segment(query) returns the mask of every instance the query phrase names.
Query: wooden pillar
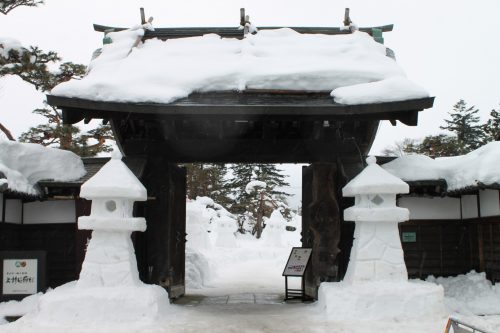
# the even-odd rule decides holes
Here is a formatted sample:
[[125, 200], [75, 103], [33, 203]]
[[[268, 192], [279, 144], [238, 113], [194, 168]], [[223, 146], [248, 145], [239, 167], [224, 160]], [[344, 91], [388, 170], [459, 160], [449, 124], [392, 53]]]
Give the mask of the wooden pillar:
[[338, 168], [336, 164], [330, 163], [318, 163], [312, 165], [313, 176], [312, 183], [312, 201], [309, 207], [310, 228], [313, 238], [313, 247], [311, 265], [312, 272], [317, 286], [322, 282], [327, 281], [336, 281], [338, 276], [337, 266], [335, 261], [339, 252], [339, 245], [341, 233], [341, 219], [337, 193], [337, 174]]
[[145, 240], [146, 262], [140, 265], [139, 269], [148, 276], [147, 282], [157, 284], [164, 287], [168, 290], [170, 299], [182, 296], [185, 292], [185, 247], [186, 235], [185, 231], [186, 203], [186, 174], [185, 169], [165, 161], [160, 157], [150, 156], [143, 181], [151, 198], [144, 206], [147, 227]]

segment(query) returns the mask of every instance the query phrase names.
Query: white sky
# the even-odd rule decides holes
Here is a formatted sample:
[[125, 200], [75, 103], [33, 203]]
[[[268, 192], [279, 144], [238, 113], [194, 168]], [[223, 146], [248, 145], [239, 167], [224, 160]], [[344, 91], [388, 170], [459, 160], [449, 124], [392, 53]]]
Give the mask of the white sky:
[[[411, 80], [427, 88], [436, 99], [434, 107], [421, 113], [418, 127], [409, 127], [399, 124], [395, 128], [385, 122], [381, 126], [371, 153], [378, 153], [385, 147], [405, 137], [420, 138], [429, 134], [437, 134], [447, 113], [460, 98], [480, 109], [482, 120], [486, 120], [490, 110], [500, 104], [500, 1], [496, 0], [381, 0], [377, 1], [367, 0], [311, 0], [307, 1], [285, 0], [219, 0], [205, 1], [185, 0], [171, 1], [98, 0], [46, 0], [46, 4], [37, 8], [18, 8], [6, 16], [0, 16], [0, 35], [18, 39], [25, 45], [37, 45], [43, 49], [57, 51], [64, 60], [87, 64], [93, 51], [101, 45], [102, 35], [93, 31], [92, 24], [96, 23], [113, 26], [129, 26], [139, 23], [139, 7], [145, 7], [147, 16], [154, 16], [153, 24], [157, 27], [192, 26], [236, 26], [239, 22], [239, 7], [245, 7], [253, 23], [258, 26], [338, 26], [342, 24], [344, 7], [351, 7], [351, 19], [360, 26], [395, 24], [394, 31], [384, 34], [385, 44], [395, 51], [397, 60]], [[13, 77], [0, 79], [0, 121], [18, 136], [29, 127], [40, 122], [30, 113], [33, 109], [42, 105], [42, 96], [30, 86]]]

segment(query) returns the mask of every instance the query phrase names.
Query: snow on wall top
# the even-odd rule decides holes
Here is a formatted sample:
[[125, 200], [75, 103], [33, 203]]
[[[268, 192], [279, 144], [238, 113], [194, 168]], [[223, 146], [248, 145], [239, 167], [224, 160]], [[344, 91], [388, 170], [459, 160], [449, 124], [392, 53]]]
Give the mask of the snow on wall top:
[[0, 171], [5, 175], [9, 190], [30, 195], [40, 195], [35, 186], [38, 181], [42, 180], [51, 179], [57, 181], [66, 181], [77, 180], [86, 174], [81, 158], [72, 152], [53, 148], [48, 148], [37, 144], [8, 141], [0, 141]]
[[80, 196], [87, 199], [104, 198], [128, 199], [136, 201], [143, 201], [147, 200], [147, 193], [146, 189], [128, 167], [123, 163], [119, 157], [115, 156], [98, 171], [98, 172], [81, 186]]
[[367, 160], [368, 166], [363, 170], [342, 189], [343, 197], [352, 197], [361, 194], [386, 194], [409, 193], [409, 186], [405, 182], [383, 169], [378, 164], [377, 166], [375, 157], [369, 157]]
[[[80, 98], [101, 101], [170, 103], [195, 91], [225, 91], [253, 89], [286, 90], [331, 91], [335, 101], [347, 104], [370, 103], [428, 97], [428, 92], [407, 79], [403, 71], [392, 58], [386, 56], [386, 48], [364, 32], [341, 35], [301, 34], [289, 28], [264, 30], [255, 35], [247, 35], [245, 39], [222, 38], [216, 34], [167, 40], [150, 39], [134, 47], [144, 30], [127, 30], [108, 34], [114, 43], [103, 45], [102, 54], [91, 62], [89, 74], [81, 80], [73, 80], [60, 84], [52, 90], [51, 95]], [[353, 89], [346, 91], [337, 88], [348, 86]], [[405, 87], [394, 92], [394, 81], [398, 87]], [[365, 89], [370, 89], [371, 93], [366, 97]]]
[[402, 179], [408, 181], [430, 180], [445, 179], [447, 183], [449, 191], [458, 190], [472, 186], [476, 186], [480, 183], [487, 185], [500, 184], [500, 170], [498, 166], [500, 165], [500, 142], [496, 141], [487, 144], [465, 155], [452, 157], [445, 157], [433, 159], [429, 157], [421, 155], [409, 155], [398, 158], [382, 166], [385, 170]]

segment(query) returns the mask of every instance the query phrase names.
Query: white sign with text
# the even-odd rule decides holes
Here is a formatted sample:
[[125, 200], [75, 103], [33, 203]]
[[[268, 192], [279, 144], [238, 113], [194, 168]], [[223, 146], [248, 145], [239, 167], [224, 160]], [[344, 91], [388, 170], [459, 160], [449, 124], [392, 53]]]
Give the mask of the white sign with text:
[[4, 295], [15, 294], [33, 294], [37, 293], [37, 285], [38, 263], [38, 259], [3, 259], [3, 275], [2, 279], [3, 287], [2, 292]]
[[303, 276], [309, 260], [311, 255], [312, 249], [310, 248], [305, 248], [293, 247], [284, 271], [282, 276]]

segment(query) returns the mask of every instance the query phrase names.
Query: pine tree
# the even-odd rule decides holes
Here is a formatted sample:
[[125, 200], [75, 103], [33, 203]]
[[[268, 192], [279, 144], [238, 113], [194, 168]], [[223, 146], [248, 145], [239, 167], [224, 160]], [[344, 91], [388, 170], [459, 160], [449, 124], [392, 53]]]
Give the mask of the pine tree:
[[231, 191], [233, 202], [232, 206], [230, 207], [230, 211], [235, 214], [242, 214], [246, 211], [248, 206], [250, 203], [250, 195], [245, 191], [246, 185], [255, 179], [254, 174], [254, 165], [250, 164], [234, 164], [229, 167], [232, 172], [232, 177], [228, 180], [227, 184], [227, 188]]
[[3, 0], [1, 1], [0, 2], [0, 13], [6, 15], [12, 10], [20, 6], [24, 6], [33, 7], [43, 3], [45, 1], [41, 0]]
[[453, 111], [448, 113], [452, 119], [445, 119], [446, 126], [440, 126], [441, 129], [444, 129], [449, 131], [456, 135], [457, 139], [457, 143], [459, 150], [459, 154], [464, 154], [476, 149], [482, 145], [484, 134], [482, 126], [479, 123], [480, 120], [477, 114], [480, 111], [474, 107], [468, 107], [465, 101], [462, 99], [453, 106]]
[[217, 203], [225, 207], [227, 207], [231, 202], [229, 196], [229, 192], [226, 186], [226, 182], [225, 178], [227, 171], [225, 164], [213, 164], [191, 163], [185, 165], [187, 172], [187, 198], [194, 199], [199, 196], [206, 196], [212, 198]]
[[490, 118], [484, 126], [483, 128], [485, 135], [485, 140], [486, 142], [495, 141], [500, 141], [500, 109], [498, 110], [492, 109], [490, 113]]
[[255, 172], [255, 179], [266, 183], [268, 188], [268, 193], [273, 196], [278, 196], [285, 197], [290, 195], [283, 191], [278, 190], [278, 188], [282, 188], [291, 185], [285, 181], [285, 177], [286, 178], [274, 164], [256, 164], [254, 168]]
[[[61, 59], [55, 51], [44, 52], [36, 46], [24, 47], [12, 39], [0, 39], [0, 77], [7, 75], [14, 75], [31, 84], [38, 90], [45, 93], [49, 91], [58, 84], [71, 79], [81, 79], [87, 70], [84, 65], [68, 62], [60, 63], [58, 69], [50, 70], [48, 65], [58, 64]], [[47, 105], [45, 108], [33, 110], [33, 113], [41, 115], [47, 119], [46, 123], [31, 128], [20, 136], [20, 142], [30, 142], [72, 151], [82, 156], [94, 156], [100, 152], [109, 152], [111, 147], [105, 144], [106, 140], [114, 138], [109, 125], [101, 125], [85, 133], [81, 133], [79, 128], [73, 125], [63, 124], [60, 112], [56, 109]], [[12, 10], [20, 6], [36, 6], [44, 1], [26, 0], [7, 1], [3, 0], [0, 4], [0, 12], [6, 15]], [[9, 139], [13, 139], [5, 125], [0, 124], [0, 128]]]

